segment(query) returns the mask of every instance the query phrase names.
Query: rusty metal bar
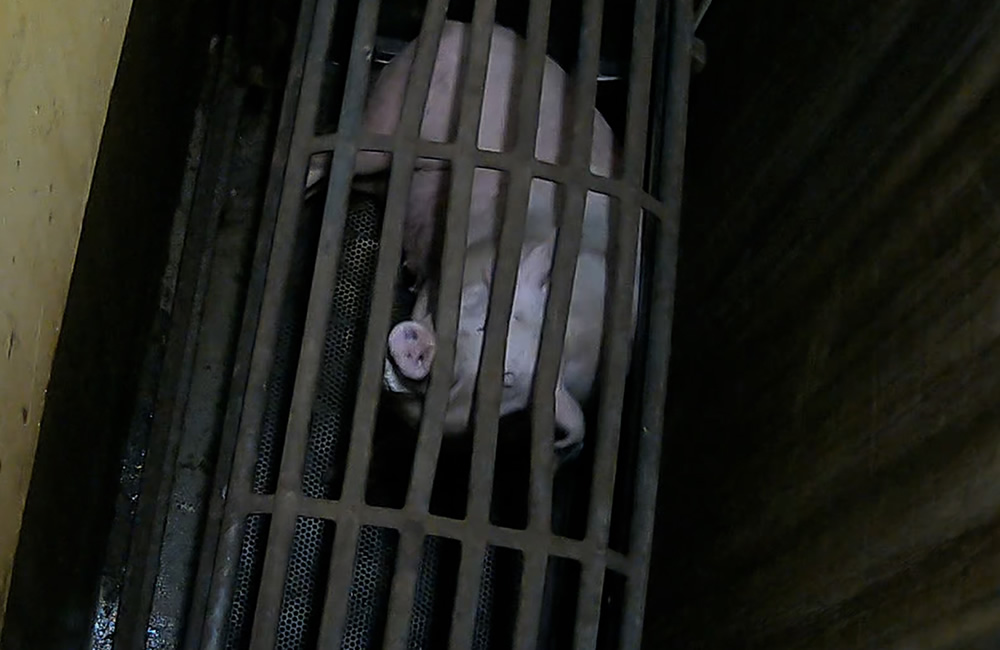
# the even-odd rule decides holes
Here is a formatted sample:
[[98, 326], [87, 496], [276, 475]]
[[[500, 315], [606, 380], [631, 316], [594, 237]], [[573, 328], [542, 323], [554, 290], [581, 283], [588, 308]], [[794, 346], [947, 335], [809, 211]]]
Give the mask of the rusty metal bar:
[[[537, 357], [531, 409], [532, 447], [529, 510], [529, 528], [540, 533], [551, 534], [551, 519], [554, 445], [555, 439], [555, 392], [562, 367], [561, 360], [576, 269], [581, 246], [587, 190], [583, 185], [572, 183], [564, 187], [565, 203], [551, 264], [549, 291]], [[568, 134], [569, 144], [568, 153], [565, 138], [558, 161], [571, 168], [591, 170], [596, 91], [601, 39], [603, 0], [584, 0], [577, 66], [573, 75], [572, 120]], [[522, 617], [537, 618], [543, 599], [545, 569], [533, 580], [521, 601]], [[537, 633], [537, 622], [531, 621], [532, 626], [518, 642], [521, 648], [533, 647]], [[542, 548], [528, 553], [546, 558]]]
[[394, 135], [393, 156], [377, 267], [357, 399], [351, 429], [351, 437], [342, 500], [361, 504], [371, 455], [371, 443], [375, 417], [380, 395], [385, 351], [394, 294], [396, 271], [399, 264], [402, 239], [402, 229], [416, 156], [416, 143], [419, 139], [420, 127], [440, 38], [446, 5], [435, 3], [436, 16], [429, 14], [419, 38], [405, 93], [400, 119]]
[[[532, 178], [531, 163], [536, 160], [534, 152], [538, 129], [542, 83], [546, 60], [551, 0], [529, 0], [526, 42], [522, 59], [525, 63], [519, 89], [512, 88], [512, 98], [518, 98], [514, 114], [507, 123], [517, 129], [512, 154], [502, 159], [513, 165], [507, 173], [508, 191], [505, 213], [495, 259], [486, 326], [477, 385], [472, 465], [469, 498], [469, 522], [488, 524], [492, 494], [505, 349], [520, 251], [524, 236], [526, 215]], [[521, 602], [540, 603], [544, 584], [544, 572], [526, 572], [522, 580]], [[531, 626], [537, 630], [537, 612], [521, 607], [518, 616], [518, 627]], [[467, 639], [472, 632], [473, 617], [468, 615], [463, 637], [453, 634], [452, 639]], [[525, 567], [532, 566], [537, 562], [525, 551]], [[463, 593], [471, 590], [467, 584], [459, 583]]]
[[[565, 204], [551, 263], [549, 290], [536, 364], [531, 411], [532, 435], [531, 482], [529, 509], [529, 525], [536, 530], [551, 531], [551, 511], [555, 428], [554, 424], [555, 394], [559, 377], [570, 303], [581, 244], [587, 190], [583, 185], [570, 184], [565, 187]], [[585, 0], [580, 38], [579, 59], [573, 78], [573, 114], [569, 132], [568, 152], [564, 141], [560, 158], [569, 167], [590, 169], [592, 152], [598, 65], [600, 52], [603, 0]]]
[[449, 648], [457, 649], [470, 647], [472, 639], [476, 613], [477, 593], [480, 585], [483, 563], [486, 551], [486, 543], [480, 538], [473, 541], [465, 541], [462, 545], [462, 554], [460, 562], [453, 620], [450, 632]]
[[514, 117], [507, 124], [515, 126], [517, 135], [511, 161], [524, 166], [510, 171], [506, 207], [496, 254], [476, 394], [475, 420], [468, 509], [468, 520], [475, 525], [488, 525], [492, 492], [507, 331], [511, 313], [519, 256], [524, 237], [526, 215], [531, 181], [529, 162], [535, 158], [534, 151], [539, 119], [541, 92], [546, 55], [551, 0], [530, 0], [523, 72], [519, 96], [512, 88], [512, 96], [519, 99]]
[[626, 590], [624, 607], [621, 648], [639, 647], [641, 639], [658, 483], [673, 315], [677, 244], [682, 190], [688, 92], [692, 61], [692, 0], [675, 0], [670, 3], [672, 27], [669, 31], [670, 67], [666, 97], [666, 119], [664, 133], [664, 161], [660, 183], [661, 196], [670, 208], [668, 215], [661, 224], [651, 297], [651, 312], [658, 320], [659, 327], [650, 327], [648, 349], [651, 362], [647, 365], [643, 405], [638, 444], [635, 499], [635, 509], [632, 522], [632, 550], [630, 555], [635, 567], [629, 576], [631, 588]]
[[630, 337], [619, 334], [625, 331], [633, 332], [632, 310], [639, 225], [638, 184], [643, 175], [645, 158], [655, 19], [657, 0], [638, 0], [635, 20], [630, 88], [627, 112], [623, 175], [635, 182], [634, 192], [623, 197], [619, 216], [617, 264], [608, 293], [611, 298], [610, 318], [604, 329], [606, 358], [601, 374], [601, 393], [593, 484], [594, 489], [588, 522], [588, 536], [601, 544], [607, 544], [615, 479], [625, 381], [630, 363]]
[[[290, 268], [296, 228], [300, 213], [305, 173], [318, 105], [323, 65], [336, 5], [335, 0], [322, 1], [306, 0], [301, 8], [289, 74], [283, 99], [277, 140], [268, 190], [265, 198], [257, 260], [263, 259], [267, 269], [258, 311], [253, 310], [254, 290], [250, 289], [244, 327], [259, 316], [255, 334], [250, 337], [253, 348], [244, 399], [239, 402], [243, 413], [228, 415], [239, 422], [232, 471], [226, 489], [231, 493], [248, 492], [264, 411], [267, 378], [271, 369], [281, 307]], [[218, 648], [225, 641], [220, 635], [229, 627], [224, 623], [233, 597], [233, 581], [241, 542], [240, 533], [245, 515], [229, 504], [221, 526], [222, 533], [215, 554], [215, 570], [203, 632], [203, 645], [207, 648]], [[274, 214], [273, 222], [267, 218]]]
[[[322, 58], [310, 53], [308, 36], [323, 38], [315, 29], [324, 22], [317, 14], [315, 0], [305, 0], [301, 6], [288, 77], [282, 101], [271, 172], [265, 197], [254, 267], [270, 271], [252, 278], [240, 335], [238, 358], [251, 358], [243, 395], [229, 402], [223, 426], [223, 449], [230, 448], [228, 440], [235, 435], [231, 469], [224, 482], [217, 480], [209, 518], [218, 518], [219, 505], [223, 503], [219, 539], [211, 560], [204, 554], [198, 571], [203, 572], [211, 565], [213, 572], [201, 634], [201, 647], [211, 650], [222, 646], [228, 626], [226, 621], [231, 605], [245, 515], [235, 511], [225, 500], [226, 492], [248, 491], [264, 409], [265, 382], [270, 370], [277, 333], [277, 318], [291, 259], [292, 237], [284, 235], [295, 230], [297, 211], [288, 208], [297, 206], [301, 199], [301, 184], [290, 180], [297, 169], [302, 177], [305, 173], [307, 145], [310, 141], [317, 110], [320, 80], [314, 72], [322, 67]], [[224, 476], [227, 459], [220, 456], [219, 477]], [[272, 238], [277, 231], [283, 235], [276, 238], [272, 252]], [[293, 163], [292, 152], [300, 153]]]
[[422, 555], [424, 536], [421, 526], [417, 526], [399, 528], [401, 537], [394, 578], [391, 589], [385, 635], [385, 649], [390, 650], [401, 650], [406, 648], [416, 586]]
[[[287, 562], [297, 513], [294, 508], [295, 496], [301, 488], [301, 475], [308, 435], [308, 426], [339, 257], [344, 221], [357, 145], [348, 136], [334, 152], [316, 262], [288, 422], [275, 501], [275, 511], [262, 573], [260, 594], [256, 609], [251, 646], [254, 650], [273, 647]], [[342, 130], [349, 134], [360, 130], [369, 73], [368, 54], [372, 49], [380, 0], [361, 0], [356, 22], [340, 120]], [[335, 9], [334, 0], [321, 0], [320, 11], [324, 20], [317, 20], [316, 29], [321, 30], [321, 37], [310, 45], [310, 54], [326, 57]], [[304, 167], [296, 180], [303, 186]]]
[[606, 563], [595, 558], [581, 567], [581, 573], [574, 633], [574, 650], [580, 650], [596, 648], [600, 619], [601, 603], [603, 598], [603, 594]]
[[[447, 387], [450, 383], [451, 361], [447, 358], [454, 355], [453, 349], [449, 350], [446, 322], [443, 331], [439, 313], [436, 328], [441, 350], [433, 370], [421, 425], [408, 498], [410, 505], [414, 502], [414, 486], [426, 489], [426, 499], [420, 499], [417, 512], [426, 512], [439, 450]], [[402, 538], [396, 572], [391, 589], [385, 640], [389, 649], [403, 650], [407, 642], [408, 625], [411, 615], [424, 535], [419, 526], [400, 528]], [[425, 13], [420, 39], [426, 39], [434, 44], [433, 50], [419, 48], [413, 64], [417, 71], [412, 75], [421, 75], [414, 81], [423, 96], [420, 107], [422, 113], [435, 61], [448, 4], [446, 0], [432, 0]], [[458, 177], [454, 181], [452, 202], [449, 203], [449, 222], [457, 213], [461, 220], [460, 225], [466, 223], [471, 193], [471, 170], [469, 170], [464, 202], [455, 205], [454, 187], [459, 185]], [[445, 305], [445, 317], [450, 307], [454, 313], [451, 340], [457, 327], [457, 305]], [[452, 249], [450, 258], [446, 258], [444, 274], [448, 273], [448, 262], [455, 264], [455, 253]], [[462, 119], [467, 120], [468, 107], [463, 100]], [[442, 401], [439, 411], [433, 409], [433, 398]], [[482, 62], [480, 78], [485, 76], [485, 54]], [[459, 275], [464, 261], [464, 254], [458, 261]], [[477, 117], [480, 109], [477, 103], [472, 109]], [[478, 117], [473, 119], [473, 129], [478, 129]], [[461, 235], [461, 244], [465, 242], [464, 229]], [[439, 413], [440, 417], [434, 423], [434, 416]], [[443, 386], [445, 393], [438, 397]], [[462, 255], [464, 247], [457, 252]], [[462, 206], [466, 216], [462, 217]]]
[[[600, 549], [607, 551], [616, 474], [625, 383], [629, 371], [631, 339], [636, 325], [632, 319], [635, 275], [640, 218], [637, 196], [644, 169], [657, 1], [653, 0], [638, 0], [634, 20], [624, 152], [623, 178], [631, 179], [633, 191], [622, 197], [620, 205], [616, 265], [606, 294], [611, 302], [610, 314], [606, 313], [603, 344], [604, 360], [602, 368], [592, 495], [586, 536]], [[575, 636], [575, 647], [582, 649], [596, 647], [606, 569], [599, 562], [590, 562], [582, 567]]]
[[336, 520], [336, 528], [327, 585], [327, 592], [324, 600], [322, 617], [317, 648], [334, 648], [340, 646], [344, 626], [360, 528], [360, 524], [352, 511], [344, 511]]
[[475, 171], [475, 156], [480, 125], [487, 66], [493, 31], [496, 0], [479, 0], [475, 7], [471, 31], [467, 29], [465, 42], [467, 66], [462, 76], [463, 82], [451, 186], [445, 229], [438, 307], [435, 323], [439, 351], [435, 359], [426, 396], [409, 490], [407, 507], [416, 512], [426, 512], [429, 505], [441, 442], [443, 424], [452, 378], [468, 228], [472, 188]]
[[[527, 167], [532, 177], [567, 185], [572, 184], [582, 185], [592, 191], [618, 198], [628, 194], [631, 183], [627, 180], [595, 175], [587, 168], [576, 168], [534, 159], [523, 161], [513, 157], [511, 152], [503, 152], [488, 150], [475, 150], [470, 161], [471, 166], [508, 172], [521, 172]], [[416, 153], [419, 157], [452, 161], [458, 158], [457, 143], [422, 140], [417, 143]], [[361, 136], [358, 147], [365, 150], [391, 153], [393, 149], [393, 135], [366, 133]], [[662, 219], [668, 210], [663, 202], [644, 192], [638, 196], [642, 208]], [[338, 141], [338, 134], [326, 134], [315, 137], [311, 150], [318, 152], [334, 149]]]
[[[350, 442], [341, 502], [348, 505], [363, 506], [364, 491], [371, 455], [371, 447], [376, 411], [380, 397], [382, 369], [394, 291], [394, 285], [402, 241], [402, 227], [415, 160], [415, 149], [445, 17], [447, 1], [433, 0], [427, 10], [407, 83], [399, 123], [396, 130], [387, 205], [385, 210], [374, 287], [355, 410], [351, 425]], [[322, 648], [338, 642], [342, 638], [347, 598], [338, 598], [338, 592], [349, 588], [357, 543], [358, 525], [352, 518], [342, 539], [339, 530], [329, 576], [320, 636]]]
[[242, 428], [229, 488], [232, 492], [249, 490], [257, 453], [257, 448], [266, 400], [266, 382], [270, 374], [282, 303], [290, 269], [297, 223], [301, 216], [304, 181], [310, 153], [308, 145], [314, 134], [313, 126], [317, 115], [325, 57], [337, 4], [335, 0], [320, 0], [313, 17], [303, 6], [300, 30], [304, 31], [309, 25], [312, 29], [303, 69], [294, 69], [290, 74], [289, 93], [295, 92], [293, 81], [297, 75], [301, 76], [301, 93], [297, 102], [292, 139], [286, 168], [280, 168], [281, 161], [276, 160], [272, 168], [272, 179], [282, 173], [283, 182], [278, 195], [268, 197], [279, 202], [277, 221], [261, 310], [241, 424]]
[[540, 625], [548, 558], [550, 553], [566, 557], [574, 557], [575, 553], [565, 553], [570, 549], [560, 548], [570, 540], [552, 535], [550, 530], [538, 531], [530, 529], [524, 533], [526, 538], [538, 540], [536, 544], [520, 546], [524, 553], [524, 572], [522, 576], [520, 592], [520, 606], [517, 613], [515, 645], [517, 650], [527, 650], [535, 648]]
[[[452, 376], [471, 198], [475, 168], [473, 157], [476, 152], [487, 66], [491, 45], [496, 0], [480, 0], [475, 7], [471, 29], [467, 29], [463, 44], [467, 59], [459, 111], [459, 121], [445, 230], [441, 271], [440, 297], [435, 321], [439, 352], [435, 360], [425, 401], [407, 499], [406, 511], [413, 516], [426, 516], [428, 509], [440, 451], [444, 419]], [[407, 611], [411, 608], [416, 576], [416, 570], [407, 573], [393, 585], [394, 594], [400, 590], [405, 593], [399, 599], [407, 602]], [[402, 644], [390, 636], [391, 648], [402, 648]], [[469, 563], [463, 558], [463, 571], [468, 571]], [[402, 625], [401, 621], [392, 621], [393, 625]]]
[[515, 645], [516, 650], [526, 650], [535, 648], [540, 627], [542, 598], [549, 554], [545, 552], [530, 552], [524, 550], [524, 569], [521, 577], [520, 596], [520, 605], [518, 609], [516, 624]]
[[[556, 536], [543, 532], [491, 526], [484, 532], [472, 528], [465, 521], [429, 514], [414, 514], [394, 508], [370, 506], [360, 509], [340, 502], [309, 498], [300, 495], [296, 497], [295, 508], [301, 516], [340, 522], [348, 520], [356, 521], [358, 525], [368, 525], [386, 528], [394, 528], [402, 531], [420, 529], [423, 534], [453, 539], [463, 542], [485, 541], [492, 545], [524, 551], [545, 547], [549, 553], [583, 562], [598, 553], [605, 555], [608, 568], [627, 574], [632, 570], [633, 562], [623, 554], [609, 549], [604, 550], [590, 539], [578, 540]], [[241, 500], [238, 510], [241, 517], [251, 513], [266, 513], [271, 511], [272, 497], [250, 494], [245, 500]]]

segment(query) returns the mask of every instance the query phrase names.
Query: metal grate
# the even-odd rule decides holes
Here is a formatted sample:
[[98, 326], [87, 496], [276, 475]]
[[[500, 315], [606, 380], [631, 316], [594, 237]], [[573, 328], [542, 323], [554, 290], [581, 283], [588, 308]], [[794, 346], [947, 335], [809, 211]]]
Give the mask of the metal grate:
[[368, 526], [362, 526], [359, 534], [355, 567], [348, 599], [347, 621], [341, 646], [342, 650], [357, 650], [381, 646], [383, 629], [398, 542], [398, 532], [392, 529]]
[[[245, 533], [219, 536], [201, 647], [300, 648], [422, 648], [639, 647], [651, 542], [669, 347], [692, 21], [690, 0], [636, 0], [626, 107], [623, 111], [621, 166], [610, 179], [591, 175], [586, 156], [598, 75], [603, 2], [585, 0], [580, 11], [579, 60], [573, 70], [567, 159], [556, 165], [535, 160], [533, 146], [548, 32], [563, 29], [548, 0], [527, 1], [525, 54], [515, 110], [519, 133], [504, 153], [476, 149], [477, 115], [497, 0], [475, 1], [464, 67], [457, 132], [451, 142], [427, 142], [415, 137], [448, 2], [428, 0], [398, 131], [390, 137], [365, 133], [361, 123], [380, 11], [380, 0], [307, 0], [301, 16], [281, 126], [291, 137], [279, 142], [261, 232], [273, 232], [267, 263], [255, 269], [262, 291], [251, 337], [249, 368], [221, 530], [231, 531], [245, 521]], [[378, 411], [386, 336], [402, 309], [398, 280], [405, 196], [417, 156], [449, 160], [452, 167], [436, 320], [442, 341], [454, 338], [463, 260], [464, 228], [475, 167], [501, 170], [509, 180], [483, 349], [466, 475], [442, 459], [455, 457], [441, 430], [453, 353], [443, 345], [431, 375], [419, 433], [402, 457], [406, 471], [381, 471], [379, 449], [394, 436], [414, 436]], [[560, 465], [553, 451], [552, 400], [587, 190], [607, 194], [617, 206], [601, 368], [583, 456]], [[545, 319], [526, 443], [510, 447], [498, 415], [506, 325], [531, 179], [558, 182], [563, 195], [563, 216]], [[385, 208], [351, 193], [354, 154], [361, 148], [393, 156]], [[647, 215], [637, 341], [630, 358], [627, 330], [632, 291], [633, 248], [640, 215]], [[302, 184], [312, 154], [333, 151], [322, 210], [309, 211]], [[432, 508], [434, 485], [458, 477], [461, 514], [446, 516]], [[374, 498], [371, 477], [400, 483], [392, 498]], [[352, 24], [350, 44], [330, 38], [335, 20]], [[340, 106], [335, 120], [318, 120], [321, 106]], [[227, 619], [229, 633], [220, 637], [213, 626]], [[335, 101], [323, 93], [331, 87], [343, 90]], [[509, 447], [520, 460], [503, 466]], [[522, 480], [527, 490], [506, 489]], [[315, 128], [333, 123], [335, 133]]]
[[489, 650], [511, 646], [519, 587], [523, 570], [523, 555], [516, 550], [488, 546], [483, 558], [472, 645], [472, 650]]
[[422, 557], [416, 586], [412, 616], [407, 637], [407, 650], [416, 650], [445, 647], [447, 642], [454, 599], [460, 548], [456, 541], [434, 536], [427, 536], [424, 540]]
[[380, 220], [373, 201], [365, 201], [348, 211], [344, 226], [343, 249], [336, 277], [315, 398], [309, 425], [309, 438], [302, 481], [302, 493], [309, 498], [338, 498], [342, 479], [357, 386], [357, 369], [361, 361], [362, 348], [371, 300], [370, 290], [378, 257]]
[[311, 266], [308, 261], [315, 256], [315, 238], [318, 231], [316, 218], [304, 218], [294, 238], [293, 264], [283, 300], [278, 332], [274, 347], [274, 359], [268, 379], [264, 413], [254, 469], [252, 491], [258, 494], [273, 494], [276, 489], [284, 440], [284, 426], [291, 400], [295, 371], [307, 304], [309, 283], [311, 279]]
[[286, 650], [315, 646], [319, 625], [325, 573], [323, 569], [329, 558], [334, 532], [334, 523], [322, 519], [299, 517], [296, 521], [295, 530], [284, 585], [274, 647]]
[[249, 646], [249, 628], [260, 585], [260, 575], [264, 558], [270, 521], [269, 515], [254, 514], [247, 517], [238, 563], [238, 567], [235, 579], [235, 591], [230, 611], [226, 641], [226, 650], [241, 650]]

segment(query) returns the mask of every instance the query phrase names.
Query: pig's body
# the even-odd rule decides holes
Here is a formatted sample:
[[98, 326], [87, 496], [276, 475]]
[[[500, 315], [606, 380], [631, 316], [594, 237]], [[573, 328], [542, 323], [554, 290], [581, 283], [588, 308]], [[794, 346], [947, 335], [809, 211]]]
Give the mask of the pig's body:
[[[449, 190], [450, 172], [442, 161], [419, 157], [415, 165], [404, 225], [403, 253], [406, 266], [417, 275], [419, 281], [433, 274], [438, 257], [435, 239]], [[506, 129], [511, 115], [518, 111], [512, 100], [518, 69], [524, 65], [523, 40], [510, 29], [495, 25], [489, 54], [477, 146], [482, 150], [506, 151], [510, 146]], [[422, 139], [439, 142], [452, 141], [459, 118], [458, 83], [468, 26], [461, 22], [445, 21], [420, 129]], [[390, 136], [397, 127], [417, 42], [412, 42], [381, 71], [369, 96], [364, 121], [366, 131]], [[544, 68], [534, 155], [540, 161], [559, 164], [566, 96], [569, 89], [566, 73], [548, 57]], [[469, 245], [495, 240], [501, 216], [504, 172], [480, 168], [474, 174], [467, 240]], [[544, 241], [556, 225], [556, 184], [536, 177], [531, 184], [525, 231], [525, 241]], [[608, 241], [608, 214], [611, 200], [605, 195], [587, 192], [581, 250], [605, 254]], [[614, 136], [605, 119], [595, 109], [590, 168], [595, 175], [610, 177], [614, 156]], [[359, 177], [387, 170], [392, 160], [387, 153], [363, 151], [356, 156], [355, 172]], [[308, 185], [316, 184], [328, 159], [315, 158], [311, 165]]]
[[[436, 344], [429, 297], [439, 261], [435, 241], [443, 222], [443, 203], [449, 191], [449, 172], [439, 160], [417, 159], [405, 216], [403, 248], [405, 263], [417, 276], [421, 288], [412, 318], [395, 326], [389, 336], [384, 382], [401, 414], [414, 425], [418, 425], [422, 409], [422, 391], [433, 361]], [[610, 203], [608, 196], [587, 192], [580, 254], [578, 258], [555, 399], [555, 422], [566, 435], [555, 443], [559, 449], [583, 441], [585, 425], [581, 405], [591, 392], [599, 362], [602, 341]], [[444, 422], [446, 434], [467, 431], [479, 366], [489, 294], [489, 281], [501, 217], [503, 172], [477, 168], [474, 176], [453, 380]], [[530, 402], [546, 300], [554, 234], [557, 228], [556, 184], [534, 178], [531, 185], [525, 225], [525, 237], [508, 334], [501, 416], [526, 408]], [[517, 67], [523, 64], [523, 41], [510, 29], [494, 27], [477, 145], [484, 150], [502, 151], [510, 146], [507, 129], [509, 115], [518, 109], [511, 102]], [[468, 26], [448, 20], [444, 26], [421, 127], [421, 137], [434, 141], [450, 141], [458, 120], [457, 81]], [[565, 72], [550, 58], [545, 63], [534, 156], [548, 163], [566, 163], [560, 155], [565, 103], [569, 89]], [[397, 126], [416, 43], [412, 43], [380, 73], [368, 101], [364, 127], [373, 133], [392, 134]], [[604, 119], [595, 109], [590, 168], [595, 175], [611, 176], [614, 148], [613, 133]], [[362, 175], [384, 171], [391, 163], [388, 153], [360, 152], [356, 160], [356, 173]]]
[[[565, 435], [554, 443], [558, 449], [581, 442], [585, 434], [582, 403], [590, 394], [600, 358], [606, 275], [604, 257], [592, 252], [582, 252], [577, 262], [555, 399], [556, 405], [555, 422]], [[526, 244], [522, 250], [507, 336], [500, 415], [504, 416], [526, 408], [530, 402], [547, 297], [554, 239]], [[479, 367], [490, 294], [489, 280], [494, 262], [494, 248], [484, 242], [469, 249], [464, 273], [452, 384], [444, 422], [444, 433], [461, 433], [468, 429]], [[398, 324], [390, 335], [390, 357], [396, 365], [387, 361], [385, 380], [402, 415], [414, 425], [418, 423], [422, 412], [422, 395], [407, 391], [395, 373], [405, 368], [415, 372], [408, 378], [418, 380], [425, 378], [434, 354], [434, 342], [426, 337], [433, 332], [433, 320], [426, 310], [428, 289], [425, 285], [418, 297], [418, 305], [411, 320]], [[420, 364], [409, 366], [403, 356], [414, 352], [425, 357]]]

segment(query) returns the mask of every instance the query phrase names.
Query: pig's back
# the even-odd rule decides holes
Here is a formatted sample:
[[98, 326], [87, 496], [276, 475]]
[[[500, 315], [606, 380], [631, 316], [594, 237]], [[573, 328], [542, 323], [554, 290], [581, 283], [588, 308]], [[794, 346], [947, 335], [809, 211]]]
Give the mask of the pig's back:
[[[513, 138], [508, 136], [509, 117], [518, 109], [512, 103], [515, 70], [524, 65], [524, 41], [507, 27], [495, 26], [492, 36], [477, 145], [480, 149], [500, 152], [509, 150]], [[465, 23], [445, 21], [421, 126], [421, 137], [429, 141], [446, 142], [453, 139], [457, 127], [459, 107], [458, 83], [468, 27]], [[398, 125], [406, 84], [417, 45], [414, 40], [380, 74], [370, 96], [365, 121], [366, 128], [373, 133], [392, 134]], [[542, 162], [558, 163], [562, 142], [563, 114], [568, 87], [566, 74], [558, 64], [546, 58], [535, 142], [535, 157]], [[480, 169], [476, 171], [468, 235], [469, 245], [496, 237], [501, 214], [498, 210], [506, 176], [502, 171]], [[542, 239], [555, 224], [556, 188], [554, 183], [534, 178], [531, 188], [526, 229], [526, 239]], [[606, 250], [609, 204], [607, 197], [592, 192], [588, 194], [582, 248], [601, 253]], [[614, 136], [605, 119], [595, 109], [590, 168], [595, 175], [610, 176], [613, 162]], [[389, 157], [383, 154], [360, 153], [357, 160], [357, 173], [369, 173], [388, 167]], [[427, 214], [422, 205], [411, 205], [411, 214]]]

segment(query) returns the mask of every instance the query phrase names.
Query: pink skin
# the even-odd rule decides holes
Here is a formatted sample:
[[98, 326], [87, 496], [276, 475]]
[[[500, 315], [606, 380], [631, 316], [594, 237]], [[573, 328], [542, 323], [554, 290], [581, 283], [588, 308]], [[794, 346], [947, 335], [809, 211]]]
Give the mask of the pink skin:
[[388, 338], [388, 344], [391, 357], [396, 369], [404, 376], [410, 379], [419, 381], [425, 379], [429, 373], [435, 356], [436, 340], [434, 333], [423, 325], [414, 321], [405, 321], [396, 325], [391, 331]]

